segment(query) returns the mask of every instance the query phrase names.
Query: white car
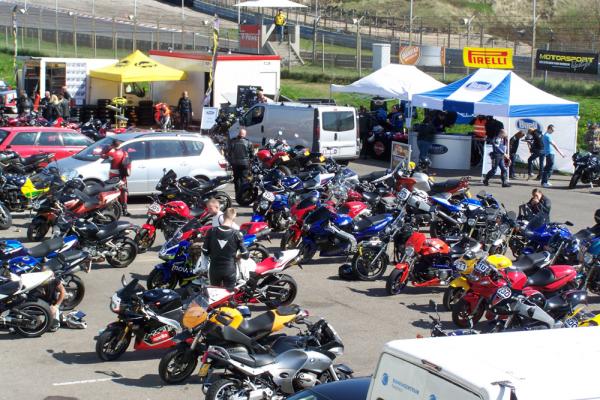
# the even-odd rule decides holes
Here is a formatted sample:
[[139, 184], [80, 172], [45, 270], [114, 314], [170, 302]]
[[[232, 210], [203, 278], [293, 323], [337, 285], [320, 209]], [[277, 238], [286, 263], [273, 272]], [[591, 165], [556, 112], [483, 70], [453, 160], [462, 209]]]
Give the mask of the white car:
[[124, 141], [119, 147], [128, 152], [131, 163], [131, 175], [127, 178], [129, 195], [140, 195], [155, 192], [155, 187], [163, 175], [163, 170], [173, 169], [179, 177], [190, 176], [206, 180], [227, 175], [228, 163], [216, 147], [210, 138], [198, 134], [184, 133], [151, 133], [137, 132], [135, 133], [126, 133], [104, 138], [74, 155], [57, 161], [57, 166], [63, 175], [75, 172], [83, 177], [86, 183], [100, 182], [108, 179], [110, 160], [101, 158], [99, 154], [103, 148], [111, 144], [114, 138]]

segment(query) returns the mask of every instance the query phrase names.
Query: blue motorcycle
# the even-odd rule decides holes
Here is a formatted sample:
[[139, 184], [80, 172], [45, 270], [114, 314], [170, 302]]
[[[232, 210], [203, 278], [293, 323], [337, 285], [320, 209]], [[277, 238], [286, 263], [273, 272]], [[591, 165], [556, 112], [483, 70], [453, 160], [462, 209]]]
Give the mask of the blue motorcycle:
[[522, 226], [518, 234], [513, 235], [509, 241], [509, 245], [515, 257], [519, 257], [522, 254], [530, 254], [545, 251], [550, 252], [553, 256], [553, 263], [557, 263], [573, 265], [578, 264], [577, 260], [580, 249], [580, 240], [569, 231], [568, 227], [574, 225], [567, 220], [565, 223], [547, 223], [540, 226], [530, 228], [530, 225]]
[[302, 260], [306, 262], [312, 259], [318, 250], [321, 257], [331, 257], [352, 255], [356, 250], [360, 241], [376, 236], [382, 232], [394, 219], [393, 214], [384, 214], [367, 217], [356, 221], [344, 214], [338, 214], [327, 206], [320, 206], [309, 214], [303, 221], [303, 228], [302, 241], [299, 247]]
[[59, 254], [74, 249], [78, 244], [78, 240], [76, 235], [71, 235], [63, 238], [59, 237], [47, 240], [33, 247], [28, 249], [18, 240], [10, 239], [0, 241], [0, 261], [6, 263], [17, 265], [21, 265], [26, 269], [21, 272], [29, 272], [29, 269], [42, 264], [50, 259], [55, 257]]
[[600, 296], [600, 237], [596, 237], [590, 240], [592, 241], [581, 247], [580, 256], [580, 260], [582, 267], [577, 278], [581, 283], [581, 288], [586, 289], [595, 294]]

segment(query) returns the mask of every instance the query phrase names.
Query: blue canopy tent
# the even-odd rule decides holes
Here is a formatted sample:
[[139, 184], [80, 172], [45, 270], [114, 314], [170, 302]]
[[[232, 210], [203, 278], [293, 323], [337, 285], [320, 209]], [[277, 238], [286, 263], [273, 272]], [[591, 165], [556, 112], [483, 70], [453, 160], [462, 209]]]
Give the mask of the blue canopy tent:
[[[509, 136], [513, 135], [518, 130], [526, 130], [532, 126], [544, 131], [549, 123], [555, 126], [554, 140], [567, 156], [563, 159], [557, 158], [556, 163], [557, 168], [564, 171], [573, 171], [570, 155], [576, 151], [577, 133], [577, 122], [579, 111], [579, 104], [552, 95], [530, 84], [511, 71], [504, 70], [480, 69], [474, 73], [442, 88], [414, 95], [413, 106], [446, 111], [452, 111], [464, 115], [490, 115], [503, 122]], [[519, 152], [521, 160], [528, 157], [528, 146], [520, 146]]]

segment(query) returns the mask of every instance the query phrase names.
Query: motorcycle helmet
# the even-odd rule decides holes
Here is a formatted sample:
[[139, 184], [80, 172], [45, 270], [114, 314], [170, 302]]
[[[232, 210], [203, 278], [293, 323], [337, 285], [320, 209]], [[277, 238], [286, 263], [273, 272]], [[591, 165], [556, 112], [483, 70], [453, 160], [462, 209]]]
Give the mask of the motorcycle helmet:
[[419, 161], [418, 165], [418, 169], [421, 171], [427, 171], [428, 169], [431, 165], [431, 161], [429, 157], [427, 157]]
[[87, 328], [87, 323], [83, 319], [86, 314], [81, 311], [73, 311], [66, 313], [60, 313], [60, 324], [71, 329], [83, 329]]
[[345, 280], [354, 280], [358, 279], [351, 264], [347, 263], [345, 263], [340, 266], [338, 270], [338, 274], [340, 279]]
[[597, 209], [594, 214], [594, 219], [596, 224], [600, 224], [600, 209]]

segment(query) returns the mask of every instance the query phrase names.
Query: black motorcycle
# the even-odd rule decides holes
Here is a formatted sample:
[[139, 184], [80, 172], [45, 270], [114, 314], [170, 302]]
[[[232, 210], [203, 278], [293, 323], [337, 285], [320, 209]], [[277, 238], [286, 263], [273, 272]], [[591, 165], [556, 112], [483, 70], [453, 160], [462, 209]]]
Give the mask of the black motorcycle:
[[37, 172], [43, 169], [43, 165], [46, 165], [52, 161], [55, 157], [55, 153], [47, 153], [37, 154], [26, 157], [22, 157], [17, 153], [10, 150], [0, 152], [0, 168], [4, 173], [21, 174], [29, 174]]
[[116, 221], [102, 225], [87, 220], [77, 219], [75, 217], [64, 214], [60, 216], [54, 231], [54, 236], [64, 236], [72, 234], [76, 235], [79, 241], [79, 245], [82, 250], [90, 254], [94, 262], [103, 262], [105, 259], [112, 267], [122, 268], [126, 267], [133, 262], [137, 255], [138, 251], [137, 243], [130, 237], [135, 237], [139, 227], [128, 222], [122, 221]]
[[580, 179], [583, 184], [600, 184], [600, 157], [597, 155], [592, 153], [576, 152], [572, 157], [575, 170], [569, 183], [569, 189], [575, 188]]
[[98, 141], [106, 136], [106, 131], [110, 129], [110, 122], [101, 120], [96, 118], [91, 117], [88, 121], [82, 124], [80, 128], [80, 132], [94, 141]]
[[165, 173], [157, 185], [156, 190], [160, 192], [157, 199], [162, 203], [177, 200], [183, 201], [191, 207], [202, 207], [211, 198], [216, 198], [219, 202], [223, 211], [231, 206], [232, 202], [230, 196], [225, 192], [221, 190], [217, 190], [217, 188], [231, 181], [231, 176], [219, 177], [207, 181], [203, 179], [186, 176], [178, 179], [176, 174], [173, 170], [165, 171]]

